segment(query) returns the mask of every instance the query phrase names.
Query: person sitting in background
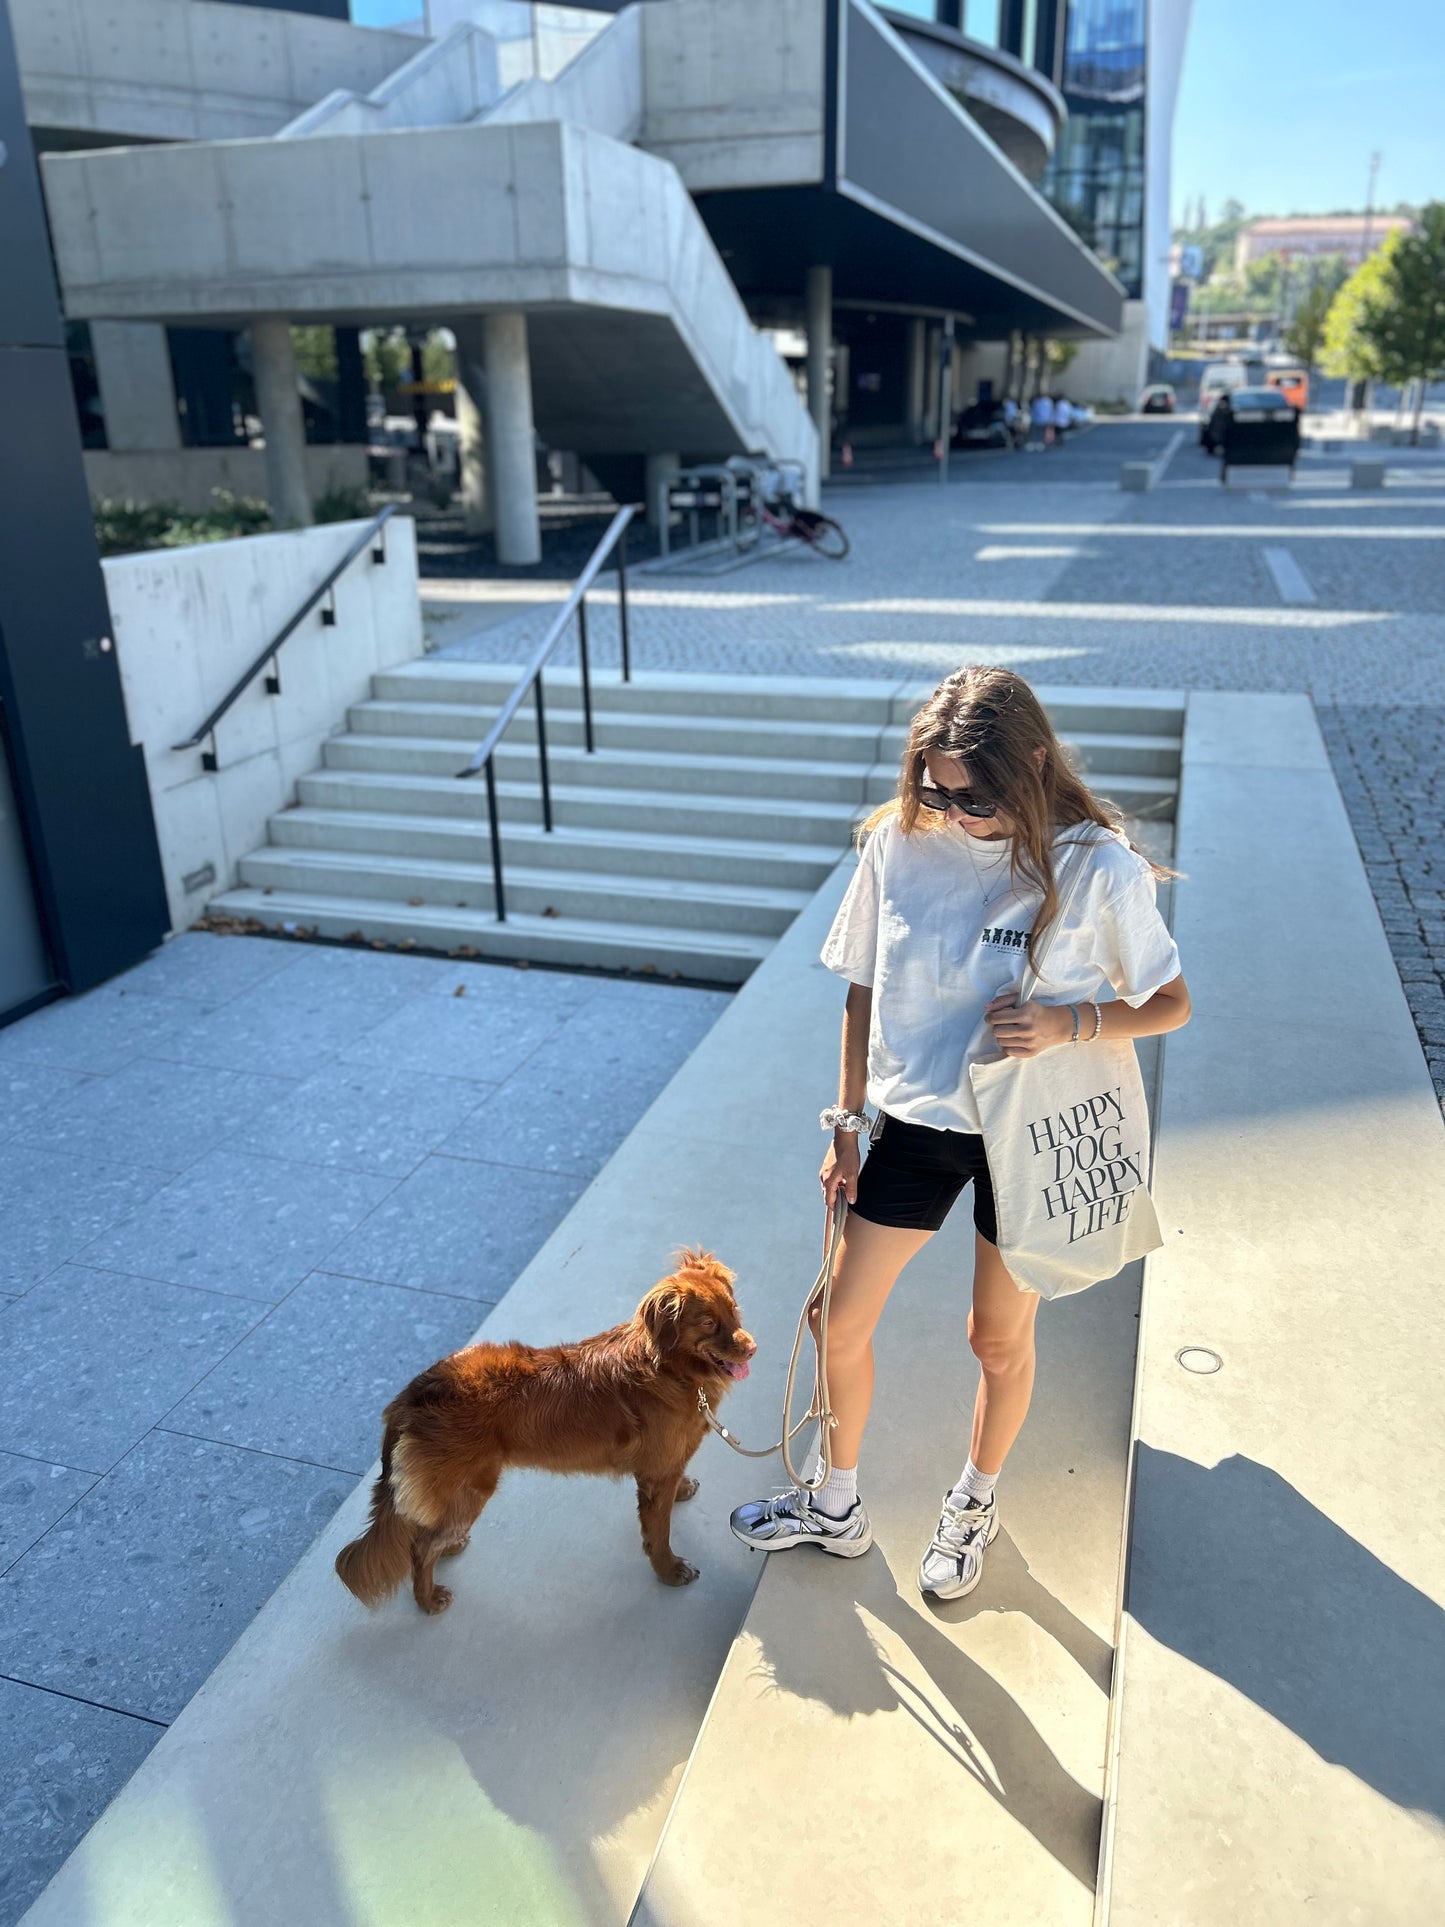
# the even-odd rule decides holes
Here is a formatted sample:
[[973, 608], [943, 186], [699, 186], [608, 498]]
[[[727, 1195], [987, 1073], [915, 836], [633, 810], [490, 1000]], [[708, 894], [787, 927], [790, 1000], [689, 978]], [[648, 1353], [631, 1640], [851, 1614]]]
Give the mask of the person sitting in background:
[[1042, 449], [1051, 442], [1053, 435], [1054, 407], [1052, 398], [1041, 392], [1033, 398], [1029, 408], [1030, 430], [1026, 448], [1030, 450]]
[[1016, 448], [1020, 442], [1019, 404], [1012, 396], [1005, 396], [1000, 405], [1001, 415], [1009, 436], [1010, 444]]
[[1073, 425], [1076, 418], [1076, 412], [1067, 398], [1060, 395], [1053, 400], [1053, 424], [1056, 440], [1061, 441], [1066, 433]]

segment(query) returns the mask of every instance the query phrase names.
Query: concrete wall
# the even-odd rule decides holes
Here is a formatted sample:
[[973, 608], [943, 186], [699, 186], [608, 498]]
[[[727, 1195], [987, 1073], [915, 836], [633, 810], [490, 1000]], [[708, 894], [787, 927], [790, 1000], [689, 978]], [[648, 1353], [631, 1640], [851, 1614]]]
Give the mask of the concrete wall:
[[[1169, 266], [1171, 224], [1172, 144], [1173, 122], [1193, 0], [1149, 0], [1147, 23], [1146, 76], [1146, 173], [1143, 245], [1143, 297], [1147, 312], [1146, 347], [1168, 348]], [[1143, 381], [1142, 369], [1135, 386], [1134, 400]]]
[[1074, 400], [1082, 402], [1117, 401], [1135, 408], [1146, 380], [1149, 348], [1149, 308], [1144, 301], [1126, 301], [1124, 308], [1124, 330], [1116, 340], [1081, 343], [1078, 355], [1053, 385]]
[[296, 778], [318, 766], [321, 741], [345, 726], [346, 705], [368, 696], [372, 672], [414, 659], [423, 652], [413, 522], [397, 516], [385, 527], [386, 564], [377, 567], [366, 550], [336, 584], [336, 626], [323, 626], [318, 611], [307, 617], [280, 655], [281, 695], [269, 696], [259, 677], [216, 728], [220, 770], [204, 772], [199, 748], [176, 752], [169, 746], [187, 736], [355, 538], [363, 524], [348, 523], [109, 560], [104, 566], [130, 737], [143, 746], [173, 928], [187, 928], [211, 896], [236, 883], [238, 859], [265, 842], [268, 817], [294, 801]]
[[[93, 501], [103, 498], [151, 503], [174, 503], [194, 513], [214, 506], [213, 491], [220, 489], [241, 497], [267, 499], [263, 448], [239, 447], [189, 448], [170, 450], [86, 450], [84, 457], [88, 489]], [[368, 477], [367, 451], [358, 445], [308, 445], [305, 458], [308, 483], [313, 499], [334, 488], [365, 488]]]
[[439, 40], [426, 42], [380, 84], [366, 93], [343, 89], [332, 92], [280, 131], [283, 139], [321, 132], [365, 134], [391, 128], [448, 125], [469, 120], [496, 101], [501, 90], [497, 43], [474, 25], [461, 24]]
[[518, 85], [484, 116], [491, 123], [554, 119], [574, 122], [628, 143], [638, 139], [644, 123], [644, 86], [642, 48], [642, 7], [634, 6], [611, 21], [605, 32], [592, 41], [554, 81], [537, 76]]
[[338, 86], [367, 91], [416, 51], [415, 36], [362, 28], [296, 12], [199, 0], [9, 0], [28, 121], [35, 129], [94, 136], [173, 140], [235, 137], [273, 132]]
[[640, 143], [674, 162], [690, 191], [821, 181], [823, 169], [824, 63], [824, 0], [730, 0], [725, 8], [706, 0], [669, 0], [669, 4], [642, 6], [646, 116]]

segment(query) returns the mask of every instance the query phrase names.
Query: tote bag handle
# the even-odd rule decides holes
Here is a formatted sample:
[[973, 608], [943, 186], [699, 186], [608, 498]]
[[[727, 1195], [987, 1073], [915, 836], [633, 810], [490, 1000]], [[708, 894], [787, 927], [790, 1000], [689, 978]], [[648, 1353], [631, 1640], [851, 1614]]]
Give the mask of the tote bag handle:
[[1040, 980], [1041, 968], [1051, 952], [1086, 869], [1089, 850], [1108, 839], [1101, 837], [1093, 837], [1081, 841], [1076, 839], [1067, 847], [1079, 851], [1073, 863], [1067, 886], [1061, 897], [1058, 910], [1039, 954], [1039, 969], [1031, 964], [1026, 966], [1018, 994], [1018, 1003], [1024, 1004], [1033, 996]]

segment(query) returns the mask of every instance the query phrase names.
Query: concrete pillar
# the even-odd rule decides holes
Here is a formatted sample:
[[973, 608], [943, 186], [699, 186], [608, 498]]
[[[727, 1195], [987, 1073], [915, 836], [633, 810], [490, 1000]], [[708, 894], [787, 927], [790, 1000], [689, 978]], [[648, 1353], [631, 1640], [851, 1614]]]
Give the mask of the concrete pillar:
[[830, 473], [831, 417], [829, 391], [829, 362], [832, 337], [832, 268], [827, 265], [813, 265], [807, 269], [805, 293], [805, 324], [807, 340], [807, 387], [809, 411], [818, 429], [820, 478], [826, 479]]
[[909, 437], [915, 444], [926, 440], [925, 415], [927, 371], [927, 329], [924, 317], [909, 317], [907, 329], [907, 429]]
[[483, 325], [487, 401], [486, 438], [490, 461], [497, 556], [503, 563], [528, 564], [541, 560], [536, 488], [535, 445], [526, 314], [510, 312], [485, 315]]
[[254, 316], [250, 326], [253, 374], [258, 411], [263, 425], [267, 493], [274, 525], [279, 528], [311, 526], [313, 515], [305, 467], [305, 433], [290, 326], [286, 316]]
[[680, 456], [676, 453], [656, 453], [645, 456], [644, 491], [644, 500], [648, 522], [655, 527], [661, 527], [657, 506], [658, 490], [662, 482], [680, 470]]
[[480, 316], [455, 320], [451, 325], [456, 339], [457, 380], [456, 407], [459, 430], [459, 476], [464, 525], [467, 534], [478, 535], [493, 532], [494, 520], [487, 470], [485, 425], [486, 407], [486, 378], [484, 334]]
[[934, 325], [927, 330], [925, 400], [923, 418], [925, 443], [931, 443], [937, 435], [940, 407], [941, 344], [940, 338], [941, 330]]
[[108, 446], [113, 451], [174, 451], [182, 446], [167, 335], [163, 324], [93, 321], [89, 328]]

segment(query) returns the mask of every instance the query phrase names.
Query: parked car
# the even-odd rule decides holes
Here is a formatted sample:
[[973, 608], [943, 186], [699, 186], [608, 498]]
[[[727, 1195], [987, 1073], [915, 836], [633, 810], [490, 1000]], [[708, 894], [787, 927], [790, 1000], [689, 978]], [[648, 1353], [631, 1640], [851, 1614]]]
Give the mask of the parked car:
[[1277, 389], [1285, 396], [1296, 409], [1303, 411], [1308, 406], [1309, 382], [1307, 370], [1298, 368], [1272, 370], [1266, 377], [1266, 386]]
[[1209, 448], [1208, 425], [1214, 409], [1221, 396], [1249, 385], [1249, 372], [1243, 361], [1206, 363], [1201, 374], [1199, 400], [1200, 443]]
[[1177, 397], [1175, 389], [1170, 383], [1151, 384], [1144, 390], [1139, 403], [1139, 412], [1145, 414], [1173, 414], [1177, 407]]
[[[1296, 432], [1294, 446], [1297, 453], [1299, 412], [1279, 389], [1267, 386], [1254, 388], [1241, 387], [1220, 392], [1201, 431], [1201, 442], [1207, 453], [1214, 454], [1222, 450], [1229, 422], [1237, 417], [1248, 417], [1256, 420], [1278, 418], [1281, 424], [1288, 420], [1294, 423]], [[1288, 458], [1292, 464], [1294, 457], [1291, 453]]]
[[1011, 446], [1014, 438], [1004, 414], [1002, 401], [976, 401], [963, 411], [956, 421], [951, 438], [951, 447], [958, 449], [974, 447], [1003, 448]]

